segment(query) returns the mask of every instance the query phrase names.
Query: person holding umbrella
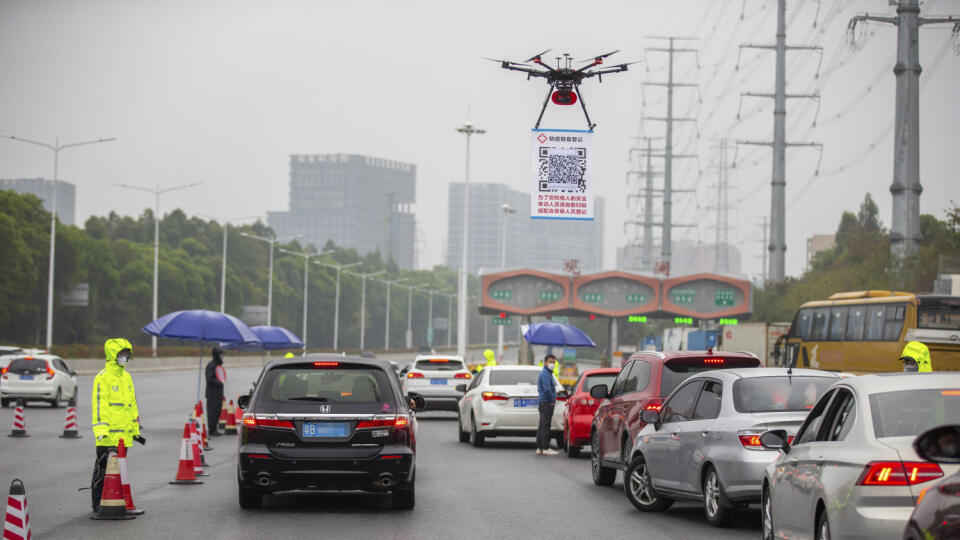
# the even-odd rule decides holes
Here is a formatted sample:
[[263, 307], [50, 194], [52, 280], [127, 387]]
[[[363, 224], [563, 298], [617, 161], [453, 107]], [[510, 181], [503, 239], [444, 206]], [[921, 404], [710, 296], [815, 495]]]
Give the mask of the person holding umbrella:
[[205, 370], [206, 382], [207, 416], [209, 436], [218, 436], [222, 434], [217, 431], [219, 419], [221, 414], [222, 402], [224, 394], [224, 385], [226, 378], [226, 374], [223, 365], [223, 350], [215, 346], [212, 350], [212, 359], [207, 365]]

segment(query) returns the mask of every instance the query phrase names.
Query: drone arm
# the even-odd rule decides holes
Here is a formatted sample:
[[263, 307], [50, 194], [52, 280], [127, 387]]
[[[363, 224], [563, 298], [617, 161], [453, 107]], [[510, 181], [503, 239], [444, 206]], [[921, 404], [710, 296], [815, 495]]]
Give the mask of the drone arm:
[[551, 83], [550, 87], [547, 93], [543, 103], [542, 108], [539, 115], [534, 129], [539, 129], [540, 124], [551, 96], [553, 92], [555, 87], [555, 83]]
[[578, 97], [580, 102], [587, 122], [588, 130], [592, 131], [595, 126], [591, 121], [588, 113], [586, 107], [582, 94], [579, 89], [579, 84], [574, 85], [574, 89]]
[[502, 64], [502, 68], [504, 69], [522, 72], [525, 73], [530, 77], [548, 77], [548, 72], [541, 71], [533, 69], [522, 67], [517, 67], [510, 65]]

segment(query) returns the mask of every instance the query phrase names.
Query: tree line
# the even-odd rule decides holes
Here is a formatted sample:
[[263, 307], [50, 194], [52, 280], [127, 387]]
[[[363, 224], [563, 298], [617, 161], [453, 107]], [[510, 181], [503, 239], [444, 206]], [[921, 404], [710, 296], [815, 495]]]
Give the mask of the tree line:
[[[57, 224], [54, 282], [54, 344], [99, 344], [109, 337], [126, 337], [136, 345], [149, 345], [150, 339], [140, 328], [152, 320], [152, 301], [154, 214], [149, 208], [136, 217], [117, 215], [91, 216], [82, 227]], [[0, 190], [0, 257], [5, 267], [0, 275], [0, 337], [5, 345], [40, 346], [45, 335], [49, 249], [50, 215], [36, 196]], [[386, 285], [375, 280], [405, 280], [403, 284], [391, 287], [390, 318], [390, 348], [403, 348], [407, 326], [408, 286], [455, 293], [457, 273], [439, 265], [431, 270], [404, 270], [377, 252], [362, 255], [329, 242], [319, 250], [332, 252], [310, 259], [337, 264], [362, 263], [341, 273], [339, 348], [359, 349], [361, 279], [348, 273], [386, 272], [367, 281], [365, 345], [368, 350], [384, 348]], [[162, 217], [159, 228], [158, 314], [190, 308], [219, 311], [223, 228], [219, 222], [188, 216], [178, 208]], [[267, 305], [269, 244], [240, 235], [244, 232], [269, 237], [273, 231], [259, 220], [251, 225], [228, 226], [225, 312], [239, 317], [245, 305]], [[284, 254], [278, 250], [274, 254], [272, 323], [301, 334], [304, 258]], [[311, 262], [308, 277], [309, 301], [308, 348], [332, 349], [336, 270]], [[412, 331], [414, 347], [427, 343], [428, 294], [414, 290], [412, 302]], [[62, 305], [63, 296], [81, 283], [89, 284], [88, 306]], [[433, 317], [446, 317], [448, 304], [446, 296], [434, 295]], [[293, 241], [275, 246], [292, 251], [318, 252], [316, 248]], [[469, 335], [475, 338], [483, 334], [481, 318], [471, 314]], [[474, 277], [470, 283], [470, 296], [477, 296], [480, 282]], [[435, 330], [434, 343], [446, 343], [445, 331]], [[179, 344], [171, 340], [161, 340], [161, 346]], [[477, 314], [475, 300], [467, 313]], [[456, 318], [455, 299], [451, 317]], [[447, 328], [456, 328], [455, 319]]]

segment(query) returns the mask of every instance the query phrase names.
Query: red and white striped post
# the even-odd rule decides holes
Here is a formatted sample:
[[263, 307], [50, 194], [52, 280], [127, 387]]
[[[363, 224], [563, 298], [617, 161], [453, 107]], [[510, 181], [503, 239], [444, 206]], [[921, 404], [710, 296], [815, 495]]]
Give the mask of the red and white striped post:
[[7, 501], [2, 538], [5, 540], [31, 540], [31, 535], [24, 484], [18, 479], [14, 479], [11, 484]]
[[69, 406], [66, 411], [65, 424], [63, 432], [60, 438], [82, 438], [78, 430], [77, 411], [76, 407]]
[[29, 437], [29, 435], [26, 431], [25, 425], [24, 402], [19, 400], [14, 412], [13, 426], [11, 432], [8, 436], [11, 437]]

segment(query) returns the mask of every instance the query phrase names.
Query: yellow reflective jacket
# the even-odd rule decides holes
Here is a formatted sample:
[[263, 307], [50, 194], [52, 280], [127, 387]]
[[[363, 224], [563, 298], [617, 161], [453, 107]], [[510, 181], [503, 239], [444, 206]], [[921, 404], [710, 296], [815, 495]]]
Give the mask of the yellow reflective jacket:
[[915, 341], [911, 341], [906, 344], [900, 356], [914, 359], [918, 366], [918, 372], [932, 372], [932, 362], [928, 347], [923, 343]]
[[116, 361], [117, 355], [122, 349], [132, 349], [131, 343], [124, 339], [110, 339], [105, 342], [106, 366], [95, 376], [91, 397], [92, 426], [97, 446], [116, 446], [121, 437], [129, 447], [133, 437], [140, 434], [139, 415], [132, 378]]

